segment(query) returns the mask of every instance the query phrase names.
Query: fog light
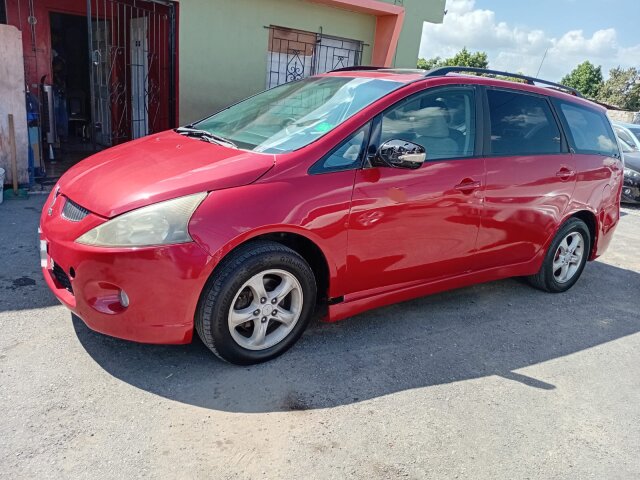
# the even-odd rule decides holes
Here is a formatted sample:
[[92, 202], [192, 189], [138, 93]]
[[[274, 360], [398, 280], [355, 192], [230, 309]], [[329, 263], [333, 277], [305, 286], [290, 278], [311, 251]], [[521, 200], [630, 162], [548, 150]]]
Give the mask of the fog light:
[[119, 300], [122, 306], [126, 308], [127, 307], [129, 306], [129, 298], [125, 291], [124, 290], [120, 290], [119, 293]]

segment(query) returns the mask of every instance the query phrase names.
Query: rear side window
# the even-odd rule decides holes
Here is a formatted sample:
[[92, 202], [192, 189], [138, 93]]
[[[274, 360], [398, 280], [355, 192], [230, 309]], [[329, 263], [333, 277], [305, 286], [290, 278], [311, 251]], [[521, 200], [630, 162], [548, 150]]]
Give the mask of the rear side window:
[[576, 153], [595, 154], [610, 156], [618, 156], [619, 154], [616, 138], [610, 125], [604, 114], [592, 110], [581, 106], [564, 102], [559, 102], [561, 111], [565, 118], [575, 146]]
[[561, 153], [562, 147], [560, 131], [548, 101], [544, 97], [502, 90], [487, 90], [491, 127], [491, 153], [495, 155], [528, 155]]

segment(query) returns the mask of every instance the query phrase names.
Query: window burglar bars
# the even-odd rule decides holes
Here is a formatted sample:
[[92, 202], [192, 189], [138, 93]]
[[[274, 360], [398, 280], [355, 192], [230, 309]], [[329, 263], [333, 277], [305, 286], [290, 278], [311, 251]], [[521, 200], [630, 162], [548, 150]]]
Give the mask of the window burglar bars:
[[361, 65], [364, 43], [358, 40], [349, 39], [326, 35], [319, 33], [308, 32], [281, 27], [271, 26], [266, 27], [269, 31], [269, 42], [267, 56], [267, 74], [266, 87], [270, 88], [279, 85], [336, 69], [341, 68]]

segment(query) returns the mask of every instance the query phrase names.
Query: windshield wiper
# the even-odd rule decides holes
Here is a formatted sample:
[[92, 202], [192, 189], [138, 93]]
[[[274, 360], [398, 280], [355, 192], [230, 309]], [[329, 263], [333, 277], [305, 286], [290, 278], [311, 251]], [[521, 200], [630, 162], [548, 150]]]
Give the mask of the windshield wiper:
[[196, 137], [208, 142], [237, 149], [239, 147], [233, 142], [225, 138], [214, 134], [208, 131], [204, 130], [187, 127], [179, 127], [174, 130], [178, 133], [183, 135]]

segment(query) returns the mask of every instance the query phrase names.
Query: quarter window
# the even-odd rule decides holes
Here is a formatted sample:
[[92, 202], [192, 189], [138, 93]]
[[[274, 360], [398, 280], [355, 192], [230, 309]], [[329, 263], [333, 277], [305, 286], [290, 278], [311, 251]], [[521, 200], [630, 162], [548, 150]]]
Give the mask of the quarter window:
[[590, 109], [577, 105], [563, 102], [559, 102], [573, 139], [577, 153], [598, 154], [609, 156], [617, 156], [619, 153], [617, 142], [610, 125], [604, 114], [601, 114]]
[[474, 155], [475, 137], [475, 98], [473, 89], [465, 88], [448, 88], [427, 91], [411, 96], [392, 107], [383, 114], [381, 129], [381, 143], [394, 139], [409, 141], [423, 146], [427, 153], [427, 160], [438, 160], [452, 158], [468, 157]]
[[562, 148], [560, 131], [552, 112], [549, 104], [545, 98], [527, 94], [501, 90], [487, 90], [491, 125], [491, 153], [495, 155], [535, 155], [561, 153]]
[[360, 167], [366, 144], [368, 140], [370, 124], [367, 125], [358, 130], [311, 167], [308, 173], [315, 174], [354, 169]]

